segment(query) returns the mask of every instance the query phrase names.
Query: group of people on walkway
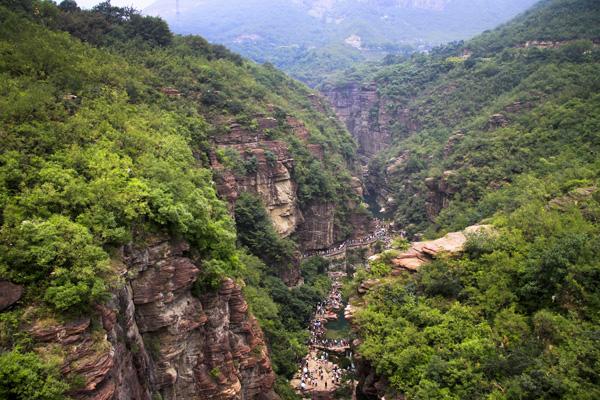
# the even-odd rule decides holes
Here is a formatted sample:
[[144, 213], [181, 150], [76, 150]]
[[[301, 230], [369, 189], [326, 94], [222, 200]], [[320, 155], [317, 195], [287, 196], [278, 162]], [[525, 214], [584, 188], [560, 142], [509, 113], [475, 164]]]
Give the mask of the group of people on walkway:
[[309, 325], [310, 336], [309, 345], [309, 354], [301, 361], [301, 368], [297, 377], [298, 387], [301, 393], [310, 392], [331, 392], [341, 385], [344, 370], [330, 360], [330, 353], [347, 349], [349, 342], [344, 339], [325, 339], [327, 319], [336, 318], [336, 312], [343, 307], [340, 279], [342, 275], [333, 273], [329, 275], [333, 280], [332, 288], [325, 300], [318, 304], [314, 316]]
[[365, 245], [380, 240], [386, 243], [390, 241], [389, 226], [379, 219], [375, 219], [374, 222], [375, 229], [372, 233], [364, 237], [357, 239], [347, 240], [336, 246], [327, 249], [304, 253], [301, 257], [306, 258], [313, 256], [322, 256], [324, 257], [334, 255], [343, 252], [346, 248], [356, 246]]
[[335, 384], [335, 378], [332, 377], [332, 371], [340, 368], [328, 361], [328, 354], [325, 352], [311, 352], [302, 362], [302, 374], [300, 384], [300, 388], [302, 391], [309, 390], [322, 390], [333, 389]]
[[345, 339], [331, 339], [322, 338], [318, 339], [311, 339], [311, 345], [321, 347], [328, 348], [332, 350], [342, 350], [347, 349], [350, 345], [349, 341]]
[[333, 281], [332, 288], [327, 298], [322, 302], [318, 303], [314, 317], [311, 321], [309, 326], [310, 334], [310, 338], [309, 345], [319, 345], [323, 346], [326, 342], [324, 336], [326, 332], [325, 325], [328, 319], [333, 319], [337, 318], [336, 312], [341, 309], [343, 305], [341, 291], [341, 284], [337, 281]]

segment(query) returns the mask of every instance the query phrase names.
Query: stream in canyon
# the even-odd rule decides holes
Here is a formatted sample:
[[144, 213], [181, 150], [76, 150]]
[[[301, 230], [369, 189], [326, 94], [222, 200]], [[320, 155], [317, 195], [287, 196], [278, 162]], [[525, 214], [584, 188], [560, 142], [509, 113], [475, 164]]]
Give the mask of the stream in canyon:
[[316, 399], [325, 400], [337, 398], [344, 399], [350, 399], [354, 390], [354, 365], [352, 361], [352, 353], [350, 345], [350, 326], [344, 315], [345, 304], [341, 293], [342, 281], [347, 275], [345, 271], [330, 267], [328, 274], [332, 282], [332, 286], [327, 298], [318, 304], [317, 308], [308, 328], [310, 333], [309, 351], [300, 364], [299, 369], [291, 383], [300, 395], [305, 399]]

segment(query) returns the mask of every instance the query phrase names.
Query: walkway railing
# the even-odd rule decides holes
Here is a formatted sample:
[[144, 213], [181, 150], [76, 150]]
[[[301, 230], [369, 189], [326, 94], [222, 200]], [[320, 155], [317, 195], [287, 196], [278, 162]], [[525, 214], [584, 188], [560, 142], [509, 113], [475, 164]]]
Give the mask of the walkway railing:
[[378, 236], [364, 240], [358, 240], [348, 241], [338, 246], [326, 250], [314, 251], [303, 254], [302, 259], [305, 259], [314, 256], [320, 256], [324, 258], [334, 258], [341, 255], [345, 254], [347, 250], [359, 248], [371, 245], [379, 241], [386, 243], [390, 243], [391, 239], [387, 233], [387, 234]]

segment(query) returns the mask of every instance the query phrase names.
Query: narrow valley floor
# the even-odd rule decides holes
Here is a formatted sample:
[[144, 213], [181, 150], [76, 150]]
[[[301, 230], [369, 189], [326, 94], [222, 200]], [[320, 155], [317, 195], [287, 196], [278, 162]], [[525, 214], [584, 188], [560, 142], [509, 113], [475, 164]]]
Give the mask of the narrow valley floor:
[[[338, 319], [343, 318], [344, 305], [341, 293], [342, 280], [347, 274], [343, 271], [329, 271], [328, 274], [332, 281], [332, 287], [328, 297], [319, 304], [313, 318], [310, 322], [309, 329], [311, 335], [308, 355], [303, 359], [291, 384], [304, 399], [333, 399], [336, 391], [344, 385], [350, 384], [354, 390], [354, 382], [348, 380], [352, 374], [354, 366], [351, 361], [350, 341], [348, 337], [349, 331], [345, 329], [338, 329], [348, 324]], [[337, 329], [328, 332], [328, 324], [334, 322]]]

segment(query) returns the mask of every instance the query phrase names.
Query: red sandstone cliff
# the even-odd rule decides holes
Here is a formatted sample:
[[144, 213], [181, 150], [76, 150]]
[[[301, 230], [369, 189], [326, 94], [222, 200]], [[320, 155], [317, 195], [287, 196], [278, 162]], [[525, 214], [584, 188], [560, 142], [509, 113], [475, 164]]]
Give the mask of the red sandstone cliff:
[[375, 83], [364, 85], [357, 83], [353, 83], [342, 86], [324, 89], [323, 94], [329, 101], [341, 121], [345, 123], [350, 132], [359, 144], [359, 153], [369, 159], [388, 147], [391, 142], [391, 135], [389, 129], [392, 119], [397, 122], [410, 124], [408, 117], [401, 112], [397, 115], [393, 115], [388, 111], [386, 99], [379, 96]]
[[274, 400], [279, 398], [273, 391], [275, 378], [262, 332], [255, 318], [250, 314], [240, 288], [231, 280], [225, 280], [217, 291], [203, 293], [198, 297], [192, 295], [191, 288], [202, 268], [201, 261], [193, 260], [188, 254], [189, 246], [184, 242], [172, 242], [162, 239], [154, 239], [149, 244], [124, 247], [119, 258], [121, 265], [122, 288], [104, 305], [99, 306], [94, 314], [66, 323], [42, 320], [35, 320], [29, 328], [40, 352], [55, 352], [63, 357], [62, 372], [68, 377], [80, 377], [83, 385], [71, 395], [77, 399], [111, 400], [190, 399], [247, 399]]

